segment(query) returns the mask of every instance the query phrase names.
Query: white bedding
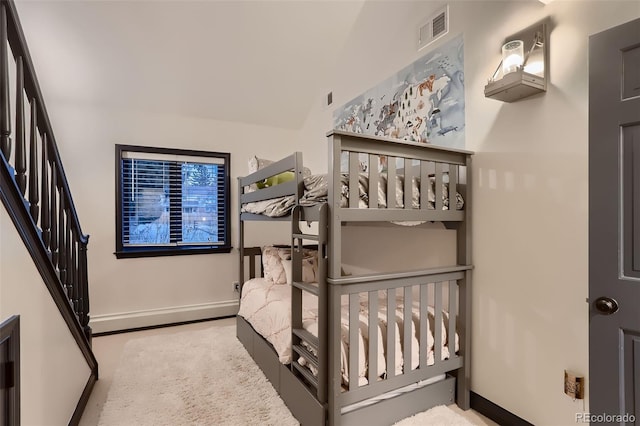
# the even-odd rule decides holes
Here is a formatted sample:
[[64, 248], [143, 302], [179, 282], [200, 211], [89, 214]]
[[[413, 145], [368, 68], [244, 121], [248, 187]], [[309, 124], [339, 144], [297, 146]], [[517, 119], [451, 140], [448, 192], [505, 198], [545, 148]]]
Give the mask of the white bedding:
[[[241, 212], [261, 214], [271, 217], [280, 217], [289, 214], [296, 201], [294, 195], [244, 204]], [[328, 201], [328, 183], [326, 174], [305, 176], [304, 180], [305, 192], [299, 201], [302, 206], [309, 206]], [[359, 193], [358, 208], [368, 208], [369, 179], [367, 175], [359, 174]], [[386, 175], [382, 174], [378, 183], [378, 208], [387, 208], [387, 182]], [[396, 194], [395, 207], [404, 209], [404, 177], [399, 174], [396, 178], [395, 192]], [[412, 181], [412, 208], [416, 209], [420, 208], [420, 180], [417, 176]], [[343, 174], [341, 180], [341, 207], [348, 207], [349, 191], [348, 175]], [[431, 177], [428, 187], [427, 201], [431, 210], [435, 209], [435, 179]], [[443, 182], [442, 187], [443, 210], [449, 210], [448, 182]], [[462, 210], [465, 201], [460, 194], [456, 192], [456, 210]]]
[[295, 204], [296, 200], [294, 195], [290, 195], [288, 196], [248, 203], [242, 205], [241, 211], [249, 213], [260, 214], [271, 217], [279, 217], [288, 215]]
[[[300, 201], [300, 205], [308, 205], [320, 202], [326, 202], [328, 195], [328, 182], [326, 174], [308, 176], [304, 178], [305, 193]], [[358, 181], [358, 208], [369, 208], [369, 176], [365, 174], [359, 174]], [[386, 172], [379, 175], [377, 187], [378, 208], [388, 208], [387, 179]], [[395, 175], [395, 203], [391, 203], [393, 208], [404, 208], [404, 175]], [[411, 207], [406, 208], [420, 209], [420, 189], [421, 185], [419, 177], [413, 177], [411, 182], [412, 198]], [[349, 199], [349, 174], [341, 174], [341, 194], [340, 207], [348, 207]], [[435, 210], [435, 178], [430, 176], [427, 188], [427, 195], [428, 209]], [[443, 210], [449, 210], [448, 175], [444, 174], [442, 186], [442, 192]], [[455, 209], [461, 210], [465, 204], [461, 195], [456, 192], [456, 200]]]
[[[276, 284], [263, 278], [255, 278], [247, 281], [244, 285], [238, 314], [247, 320], [253, 328], [270, 342], [278, 354], [280, 363], [289, 364], [292, 359], [290, 322], [291, 324], [291, 287], [287, 284]], [[367, 384], [368, 364], [368, 313], [366, 296], [360, 300], [360, 330], [358, 342], [359, 363], [359, 386]], [[385, 354], [388, 349], [384, 346], [387, 326], [386, 300], [382, 297], [379, 302], [378, 325], [378, 333], [377, 376], [384, 375], [386, 367]], [[396, 319], [393, 323], [395, 330], [395, 374], [401, 374], [404, 369], [402, 351], [405, 347], [403, 339], [404, 319], [402, 299], [397, 297]], [[317, 298], [303, 291], [303, 328], [317, 337]], [[349, 372], [348, 367], [348, 304], [342, 304], [342, 339], [341, 350], [343, 383], [348, 383]], [[419, 306], [414, 302], [412, 313], [411, 369], [418, 367], [419, 359]], [[427, 334], [428, 358], [428, 365], [434, 364], [433, 346], [434, 342], [433, 333], [434, 316], [433, 308], [429, 308], [429, 329]], [[447, 331], [443, 321], [442, 326], [442, 359], [446, 359], [450, 356], [447, 346]], [[455, 340], [455, 350], [458, 351], [458, 337], [456, 333]], [[447, 317], [445, 312], [443, 319]]]

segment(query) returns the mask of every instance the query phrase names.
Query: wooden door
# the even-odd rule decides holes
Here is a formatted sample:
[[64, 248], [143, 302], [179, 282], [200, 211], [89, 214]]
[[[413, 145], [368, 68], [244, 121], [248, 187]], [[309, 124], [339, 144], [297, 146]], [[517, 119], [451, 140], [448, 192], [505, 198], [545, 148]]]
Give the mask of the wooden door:
[[19, 316], [13, 316], [8, 319], [0, 323], [0, 426], [20, 426], [20, 351]]
[[590, 314], [589, 349], [589, 403], [592, 423], [619, 424], [640, 424], [640, 18], [592, 36], [589, 45], [589, 292]]

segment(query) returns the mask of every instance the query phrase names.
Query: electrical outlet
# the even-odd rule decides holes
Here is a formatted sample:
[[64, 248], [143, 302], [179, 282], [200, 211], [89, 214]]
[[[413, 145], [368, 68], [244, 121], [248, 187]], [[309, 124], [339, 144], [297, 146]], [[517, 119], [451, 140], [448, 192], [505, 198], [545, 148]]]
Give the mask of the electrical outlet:
[[584, 399], [584, 383], [585, 381], [584, 376], [580, 376], [566, 370], [564, 372], [564, 392], [571, 398], [580, 400]]
[[238, 281], [234, 281], [233, 283], [232, 281], [232, 290], [235, 292], [239, 292], [240, 286]]

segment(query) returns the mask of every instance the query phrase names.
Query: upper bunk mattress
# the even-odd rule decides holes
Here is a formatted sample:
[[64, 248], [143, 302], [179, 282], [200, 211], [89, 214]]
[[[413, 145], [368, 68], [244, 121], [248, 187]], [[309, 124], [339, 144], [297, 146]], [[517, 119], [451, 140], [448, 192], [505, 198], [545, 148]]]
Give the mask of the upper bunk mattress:
[[[243, 204], [242, 212], [266, 215], [270, 217], [280, 217], [288, 215], [296, 202], [295, 195]], [[317, 175], [311, 175], [304, 178], [304, 194], [299, 201], [300, 205], [311, 206], [328, 201], [328, 182], [327, 173]], [[391, 207], [401, 209], [405, 208], [420, 209], [421, 192], [420, 194], [421, 183], [419, 177], [413, 177], [411, 186], [412, 190], [412, 207], [404, 207], [404, 175], [395, 175], [395, 201]], [[369, 208], [369, 177], [365, 174], [359, 174], [358, 185], [359, 192], [358, 197], [358, 208]], [[378, 208], [389, 208], [387, 193], [387, 174], [381, 173], [378, 180]], [[345, 208], [349, 207], [349, 174], [341, 174], [341, 183], [340, 207]], [[435, 210], [435, 178], [431, 177], [427, 195], [428, 209]], [[442, 210], [449, 210], [449, 187], [448, 182], [442, 182]], [[464, 200], [460, 193], [456, 192], [455, 210], [462, 210], [464, 206]]]

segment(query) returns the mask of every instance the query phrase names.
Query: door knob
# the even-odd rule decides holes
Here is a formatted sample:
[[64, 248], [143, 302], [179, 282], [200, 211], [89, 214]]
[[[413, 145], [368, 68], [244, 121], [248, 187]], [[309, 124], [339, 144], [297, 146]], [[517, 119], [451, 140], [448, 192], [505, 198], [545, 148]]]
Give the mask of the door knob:
[[600, 297], [594, 301], [594, 306], [598, 313], [605, 315], [609, 315], [613, 314], [617, 312], [619, 308], [617, 301], [611, 298], [607, 297]]

